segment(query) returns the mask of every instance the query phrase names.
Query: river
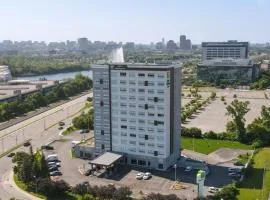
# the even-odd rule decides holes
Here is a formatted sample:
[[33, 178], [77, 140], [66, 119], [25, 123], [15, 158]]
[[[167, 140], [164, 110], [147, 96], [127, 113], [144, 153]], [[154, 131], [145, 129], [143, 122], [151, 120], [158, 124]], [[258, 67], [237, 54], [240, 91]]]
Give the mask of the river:
[[76, 74], [81, 73], [82, 75], [90, 77], [92, 80], [92, 71], [90, 70], [83, 70], [85, 71], [68, 72], [52, 74], [41, 75], [35, 76], [29, 76], [15, 77], [12, 78], [16, 79], [31, 80], [31, 81], [35, 80], [39, 80], [39, 79], [44, 77], [45, 78], [48, 80], [62, 80], [70, 78], [74, 78]]

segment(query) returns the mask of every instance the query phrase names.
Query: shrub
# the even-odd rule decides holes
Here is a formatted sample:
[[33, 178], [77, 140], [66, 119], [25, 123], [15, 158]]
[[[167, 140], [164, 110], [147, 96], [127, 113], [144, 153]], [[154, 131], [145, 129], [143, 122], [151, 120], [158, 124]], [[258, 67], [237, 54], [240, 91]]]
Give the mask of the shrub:
[[221, 101], [225, 101], [225, 96], [222, 96], [220, 97]]
[[259, 139], [255, 139], [257, 140], [253, 141], [252, 146], [255, 150], [256, 149], [264, 146], [263, 142]]
[[187, 128], [183, 127], [182, 130], [181, 135], [187, 137], [203, 138], [202, 137], [202, 133], [201, 129], [195, 127]]
[[235, 94], [234, 93], [233, 98], [237, 98], [237, 95]]
[[213, 139], [217, 139], [218, 138], [218, 134], [212, 131], [207, 131], [209, 132], [205, 132], [203, 135], [204, 138]]

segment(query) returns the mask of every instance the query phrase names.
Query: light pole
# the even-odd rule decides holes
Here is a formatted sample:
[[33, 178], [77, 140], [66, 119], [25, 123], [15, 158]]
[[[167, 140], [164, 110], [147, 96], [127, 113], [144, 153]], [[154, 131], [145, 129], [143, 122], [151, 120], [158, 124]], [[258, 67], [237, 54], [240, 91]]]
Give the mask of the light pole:
[[32, 177], [35, 178], [36, 186], [35, 190], [36, 188], [36, 191], [35, 193], [37, 194], [37, 177], [35, 176]]
[[193, 136], [193, 140], [192, 138], [193, 148], [193, 152], [194, 150], [194, 133]]
[[177, 164], [174, 165], [175, 173], [175, 182], [176, 180], [176, 174]]

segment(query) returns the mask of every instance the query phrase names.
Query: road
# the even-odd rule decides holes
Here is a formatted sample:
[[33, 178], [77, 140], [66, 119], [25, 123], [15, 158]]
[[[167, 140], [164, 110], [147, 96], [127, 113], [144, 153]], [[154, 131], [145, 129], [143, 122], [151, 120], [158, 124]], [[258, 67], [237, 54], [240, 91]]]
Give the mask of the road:
[[24, 121], [9, 127], [1, 131], [0, 132], [0, 154], [17, 145], [28, 139], [32, 138], [37, 135], [41, 135], [39, 136], [42, 137], [44, 131], [55, 124], [64, 119], [75, 114], [85, 106], [85, 101], [87, 97], [92, 96], [92, 92], [88, 94], [56, 107], [48, 111], [42, 113]]
[[[4, 148], [6, 150], [10, 148], [15, 144], [12, 140], [17, 134], [18, 143], [25, 139], [31, 138], [33, 140], [31, 142], [34, 149], [50, 142], [56, 139], [62, 138], [59, 135], [58, 124], [56, 124], [60, 121], [65, 121], [66, 126], [71, 124], [72, 118], [77, 115], [79, 110], [84, 107], [85, 101], [88, 96], [92, 96], [92, 94], [89, 94], [57, 107], [25, 121], [8, 128], [4, 133], [10, 133], [7, 135], [2, 137], [6, 143], [4, 144], [11, 144], [11, 146]], [[36, 199], [21, 191], [12, 185], [11, 174], [13, 165], [10, 158], [6, 156], [0, 158], [0, 199], [6, 200], [12, 197], [23, 200], [31, 200]], [[16, 151], [23, 150], [28, 150], [28, 148], [22, 147]], [[23, 133], [23, 137], [19, 134]], [[15, 130], [19, 128], [19, 131]]]

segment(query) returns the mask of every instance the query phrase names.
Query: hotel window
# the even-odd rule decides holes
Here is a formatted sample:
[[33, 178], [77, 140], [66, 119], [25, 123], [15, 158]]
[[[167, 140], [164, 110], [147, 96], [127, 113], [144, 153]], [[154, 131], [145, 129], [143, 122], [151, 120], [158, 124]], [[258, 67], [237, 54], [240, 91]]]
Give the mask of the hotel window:
[[164, 114], [158, 114], [158, 117], [164, 117]]
[[135, 93], [136, 91], [136, 89], [134, 88], [129, 88], [129, 93]]
[[154, 90], [152, 89], [148, 89], [148, 93], [150, 94], [154, 94]]
[[142, 73], [139, 73], [138, 76], [140, 77], [144, 77], [146, 75]]
[[131, 80], [129, 82], [130, 85], [136, 85], [136, 82]]
[[130, 136], [131, 137], [136, 137], [136, 134], [131, 133]]
[[127, 126], [125, 125], [121, 125], [121, 129], [127, 129]]
[[127, 115], [127, 111], [122, 111], [124, 110], [120, 111], [120, 114], [123, 115]]
[[136, 130], [136, 127], [134, 126], [130, 126], [130, 128], [128, 129], [132, 130]]
[[101, 135], [104, 135], [104, 130], [101, 130]]
[[136, 108], [136, 104], [132, 103], [130, 103], [129, 106], [131, 108]]
[[144, 131], [146, 130], [142, 127], [139, 127], [138, 130], [140, 131]]
[[120, 88], [120, 92], [127, 92], [127, 88]]
[[143, 89], [138, 89], [139, 94], [140, 93], [144, 93], [146, 91]]
[[136, 100], [136, 97], [134, 96], [129, 96], [129, 100], [133, 100], [132, 101]]
[[139, 112], [138, 115], [141, 116], [145, 116], [145, 113], [143, 112]]
[[164, 144], [157, 144], [157, 147], [160, 148], [164, 148]]
[[154, 143], [148, 143], [148, 147], [154, 147], [155, 146]]
[[125, 132], [121, 132], [121, 136], [127, 136], [127, 133]]
[[136, 141], [129, 141], [129, 144], [134, 145], [136, 145]]
[[145, 150], [143, 149], [139, 149], [139, 153], [145, 153]]
[[164, 83], [162, 82], [158, 82], [158, 84], [156, 85], [160, 86], [164, 86]]
[[100, 79], [99, 83], [102, 84], [103, 84], [103, 79]]
[[157, 93], [160, 94], [164, 94], [164, 90], [157, 90]]
[[140, 147], [141, 146], [145, 146], [145, 143], [143, 142], [139, 142]]
[[129, 72], [129, 77], [135, 77], [136, 75], [136, 73], [134, 72]]
[[126, 73], [124, 72], [120, 72], [120, 76], [126, 76]]
[[145, 140], [148, 140], [148, 135], [145, 135]]
[[144, 96], [140, 96], [139, 99], [139, 101], [145, 101], [145, 97]]
[[148, 86], [148, 81], [144, 81], [144, 86]]
[[126, 85], [126, 81], [124, 80], [120, 80], [120, 84], [125, 85]]
[[104, 106], [104, 102], [102, 101], [100, 101], [100, 105], [101, 107]]
[[101, 149], [105, 149], [105, 145], [103, 143], [101, 146]]
[[156, 114], [152, 113], [148, 113], [148, 116], [154, 116]]
[[154, 97], [154, 102], [158, 102], [158, 97]]
[[127, 122], [127, 119], [125, 118], [121, 118], [120, 121], [123, 122]]
[[140, 119], [138, 120], [139, 124], [145, 124], [145, 120]]
[[164, 74], [158, 74], [158, 78], [164, 78]]
[[145, 110], [149, 109], [148, 108], [148, 104], [145, 104], [144, 107]]
[[148, 77], [154, 77], [154, 74], [152, 73], [148, 73]]

